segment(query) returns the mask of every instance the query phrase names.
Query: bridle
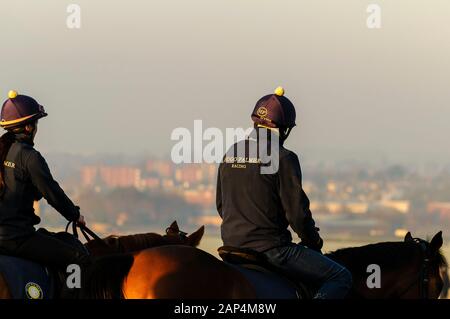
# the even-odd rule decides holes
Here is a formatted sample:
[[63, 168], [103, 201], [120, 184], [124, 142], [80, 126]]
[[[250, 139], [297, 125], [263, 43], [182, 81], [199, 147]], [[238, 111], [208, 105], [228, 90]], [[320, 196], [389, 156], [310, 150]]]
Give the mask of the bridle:
[[422, 239], [418, 238], [413, 238], [413, 241], [419, 245], [421, 249], [422, 253], [422, 264], [417, 277], [413, 281], [399, 296], [406, 294], [413, 286], [417, 284], [417, 278], [419, 281], [419, 294], [421, 299], [428, 299], [429, 295], [428, 296], [429, 284], [429, 267], [430, 259], [429, 246], [428, 242]]
[[182, 231], [178, 229], [176, 229], [170, 226], [166, 229], [166, 233], [168, 236], [170, 232], [175, 233], [182, 239], [186, 239], [188, 233]]

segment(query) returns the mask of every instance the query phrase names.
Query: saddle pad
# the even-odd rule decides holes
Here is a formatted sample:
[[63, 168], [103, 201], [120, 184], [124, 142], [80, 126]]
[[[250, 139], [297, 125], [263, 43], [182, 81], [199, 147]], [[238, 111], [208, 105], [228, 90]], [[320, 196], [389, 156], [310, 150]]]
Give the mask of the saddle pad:
[[6, 281], [11, 295], [13, 299], [52, 299], [53, 291], [50, 276], [46, 268], [34, 262], [12, 256], [0, 255], [0, 272]]

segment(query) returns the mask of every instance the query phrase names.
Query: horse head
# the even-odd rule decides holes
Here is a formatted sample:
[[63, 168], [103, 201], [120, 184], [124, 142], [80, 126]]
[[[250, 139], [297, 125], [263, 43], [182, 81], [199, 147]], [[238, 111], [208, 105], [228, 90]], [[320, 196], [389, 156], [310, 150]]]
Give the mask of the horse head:
[[[432, 237], [431, 241], [427, 241], [423, 239], [413, 237], [409, 231], [405, 236], [404, 242], [409, 243], [413, 243], [420, 247], [421, 255], [419, 269], [419, 278], [417, 285], [413, 285], [410, 292], [419, 291], [420, 297], [425, 298], [431, 298], [435, 299], [439, 297], [444, 286], [444, 282], [443, 269], [446, 273], [447, 265], [445, 258], [440, 250], [443, 244], [442, 230], [440, 231]], [[410, 293], [407, 290], [406, 293]]]
[[187, 233], [180, 230], [176, 221], [174, 221], [166, 230], [166, 235], [162, 237], [164, 237], [168, 244], [178, 244], [187, 245], [195, 247], [199, 245], [202, 238], [204, 234], [204, 226], [202, 226], [194, 232], [189, 235]]
[[[430, 241], [413, 237], [409, 231], [403, 241], [373, 243], [359, 247], [343, 248], [325, 255], [343, 265], [352, 272], [354, 285], [349, 295], [350, 298], [366, 298], [370, 299], [387, 298], [416, 299], [420, 298], [433, 299], [438, 298], [443, 286], [443, 279], [440, 274], [447, 264], [440, 250], [443, 244], [442, 232], [438, 232]], [[379, 270], [369, 275], [368, 266], [377, 265]], [[378, 289], [374, 289], [368, 285], [371, 279], [379, 284]]]

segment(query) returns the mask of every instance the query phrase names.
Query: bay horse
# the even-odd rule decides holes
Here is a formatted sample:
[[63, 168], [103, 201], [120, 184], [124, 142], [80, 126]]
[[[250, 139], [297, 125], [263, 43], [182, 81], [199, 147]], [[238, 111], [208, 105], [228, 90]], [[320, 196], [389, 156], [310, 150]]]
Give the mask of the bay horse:
[[[102, 243], [96, 240], [89, 241], [84, 244], [91, 255], [97, 258], [105, 258], [109, 256], [108, 262], [112, 260], [119, 259], [123, 262], [129, 257], [131, 253], [155, 247], [167, 245], [187, 245], [193, 247], [198, 246], [204, 234], [204, 225], [190, 235], [180, 230], [175, 220], [166, 230], [166, 234], [162, 235], [154, 233], [146, 233], [122, 236], [111, 235], [102, 239]], [[6, 280], [0, 272], [0, 299], [10, 299], [11, 297]], [[109, 285], [105, 284], [110, 290], [113, 289]], [[99, 262], [104, 266], [106, 262]]]
[[[115, 284], [109, 287], [117, 290], [111, 295], [100, 289], [88, 289], [87, 298], [101, 298], [105, 296], [112, 296], [116, 298], [147, 299], [157, 298], [184, 299], [253, 299], [257, 296], [253, 286], [243, 274], [230, 265], [201, 250], [190, 246], [171, 245], [157, 247], [136, 252], [127, 259], [115, 259], [116, 269], [109, 270], [110, 274], [100, 270], [96, 271], [105, 277], [100, 281], [114, 280]], [[384, 242], [358, 247], [341, 249], [325, 255], [347, 267], [353, 276], [353, 286], [347, 298], [366, 298], [370, 299], [391, 298], [413, 299], [418, 298], [434, 299], [439, 297], [443, 283], [439, 272], [446, 264], [444, 256], [439, 252], [443, 243], [442, 232], [438, 232], [429, 242], [422, 239], [413, 238], [409, 232], [401, 242]], [[368, 288], [367, 281], [368, 276], [367, 267], [372, 264], [380, 265], [381, 273], [381, 284], [379, 288]]]
[[204, 234], [204, 225], [190, 235], [180, 230], [176, 220], [166, 229], [166, 234], [162, 235], [155, 233], [147, 233], [119, 236], [113, 234], [102, 239], [103, 243], [93, 240], [86, 242], [85, 245], [90, 254], [96, 257], [107, 256], [113, 254], [122, 254], [131, 253], [154, 247], [166, 245], [186, 245], [194, 247], [198, 246]]

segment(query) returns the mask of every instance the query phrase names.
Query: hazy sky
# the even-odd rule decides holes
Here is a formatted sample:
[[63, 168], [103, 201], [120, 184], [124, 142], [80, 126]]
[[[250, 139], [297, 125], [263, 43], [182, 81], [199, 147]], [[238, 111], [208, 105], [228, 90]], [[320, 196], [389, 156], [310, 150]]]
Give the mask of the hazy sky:
[[[288, 146], [310, 158], [384, 158], [389, 160], [450, 162], [449, 138], [450, 134], [450, 2], [446, 0], [419, 1], [413, 0], [378, 1], [348, 0], [337, 1], [311, 0], [182, 0], [122, 1], [0, 0], [0, 67], [0, 93], [4, 98], [10, 88], [33, 96], [46, 107], [49, 116], [40, 122], [37, 147], [44, 152], [92, 153], [97, 152], [167, 154], [174, 143], [169, 138], [174, 127], [192, 128], [194, 119], [204, 119], [204, 126], [227, 127], [249, 127], [249, 115], [257, 99], [280, 85], [285, 86], [286, 94], [296, 105], [299, 125], [291, 135]], [[371, 3], [382, 5], [382, 29], [367, 29], [367, 6]], [[81, 29], [67, 29], [66, 24], [66, 6], [74, 2], [81, 6]]]

